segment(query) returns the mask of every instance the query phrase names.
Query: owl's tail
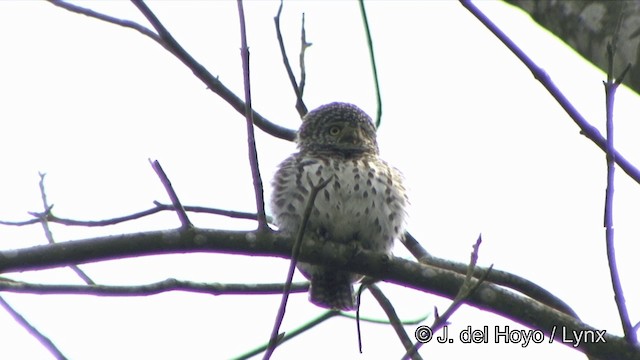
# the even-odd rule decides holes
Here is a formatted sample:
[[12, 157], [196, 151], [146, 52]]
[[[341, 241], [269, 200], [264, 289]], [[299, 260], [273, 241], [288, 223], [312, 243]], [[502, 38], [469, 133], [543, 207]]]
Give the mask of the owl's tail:
[[325, 270], [323, 271], [315, 272], [312, 277], [309, 293], [309, 301], [321, 307], [338, 310], [355, 310], [355, 296], [352, 284], [354, 275], [349, 273], [338, 271], [329, 271]]

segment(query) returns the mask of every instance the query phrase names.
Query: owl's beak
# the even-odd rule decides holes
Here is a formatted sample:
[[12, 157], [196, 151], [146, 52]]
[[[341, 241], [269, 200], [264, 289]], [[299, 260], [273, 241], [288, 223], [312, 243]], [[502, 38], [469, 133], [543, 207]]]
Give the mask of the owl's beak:
[[357, 127], [346, 126], [342, 131], [339, 141], [344, 144], [350, 144], [354, 145], [363, 143], [365, 137], [361, 128], [356, 126]]

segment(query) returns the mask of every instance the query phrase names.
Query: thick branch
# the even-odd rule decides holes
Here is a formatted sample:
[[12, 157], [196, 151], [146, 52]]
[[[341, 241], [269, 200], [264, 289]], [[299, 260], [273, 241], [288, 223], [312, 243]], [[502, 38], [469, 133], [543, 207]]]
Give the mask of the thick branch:
[[[265, 233], [200, 229], [183, 231], [172, 230], [137, 233], [66, 242], [0, 252], [0, 272], [35, 270], [106, 260], [149, 255], [176, 253], [209, 252], [290, 258], [293, 239], [274, 233]], [[366, 251], [353, 252], [351, 248], [335, 244], [324, 244], [308, 241], [298, 260], [311, 263], [328, 265], [359, 273], [418, 290], [453, 299], [466, 278], [459, 274], [399, 258], [394, 258]], [[556, 341], [562, 341], [563, 331], [566, 339], [573, 339], [573, 331], [584, 334], [585, 330], [596, 334], [595, 329], [569, 316], [535, 301], [492, 284], [484, 283], [466, 300], [469, 305], [498, 314], [534, 329], [539, 329], [548, 335], [554, 333]], [[640, 359], [640, 350], [626, 343], [623, 338], [603, 333], [603, 339], [607, 342], [581, 343], [576, 348], [592, 356], [610, 359]]]

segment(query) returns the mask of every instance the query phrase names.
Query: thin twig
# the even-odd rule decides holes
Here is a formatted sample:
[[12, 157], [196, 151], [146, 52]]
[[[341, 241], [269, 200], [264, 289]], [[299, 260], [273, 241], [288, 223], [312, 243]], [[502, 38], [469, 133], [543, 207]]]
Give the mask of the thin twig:
[[171, 183], [166, 174], [162, 168], [158, 160], [152, 161], [149, 159], [150, 164], [160, 179], [170, 199], [177, 214], [183, 230], [194, 228], [188, 217], [185, 210], [180, 201]]
[[56, 346], [48, 337], [43, 334], [26, 320], [23, 316], [14, 309], [0, 296], [0, 306], [4, 308], [13, 318], [20, 325], [36, 339], [57, 359], [68, 359]]
[[[396, 333], [402, 344], [407, 352], [412, 348], [413, 344], [405, 330], [402, 323], [390, 301], [376, 284], [373, 283], [366, 286], [378, 302], [386, 314], [392, 327]], [[412, 360], [423, 359], [417, 352], [411, 355]]]
[[[163, 42], [170, 48], [172, 53], [180, 60], [202, 81], [206, 84], [208, 88], [223, 99], [241, 114], [244, 114], [246, 110], [246, 104], [217, 78], [212, 75], [207, 69], [193, 58], [175, 39], [143, 1], [139, 0], [131, 0], [135, 5], [147, 19], [158, 33]], [[264, 131], [276, 137], [291, 141], [295, 138], [295, 131], [282, 127], [271, 122], [258, 113], [252, 110], [252, 115], [254, 124]]]
[[382, 110], [382, 106], [381, 93], [379, 83], [376, 63], [374, 51], [372, 38], [369, 25], [368, 20], [367, 14], [365, 9], [364, 0], [359, 0], [360, 9], [363, 22], [367, 39], [367, 43], [369, 51], [370, 58], [374, 80], [376, 96], [377, 108], [376, 123], [375, 121], [376, 127], [379, 127], [381, 123]]
[[[293, 338], [329, 319], [338, 316], [354, 320], [354, 315], [350, 313], [337, 310], [328, 310], [318, 317], [313, 319], [297, 328], [287, 331], [285, 335], [281, 336], [278, 344], [280, 345]], [[268, 348], [268, 342], [243, 354], [233, 358], [235, 360], [245, 360], [263, 352]], [[401, 320], [401, 325], [415, 325], [423, 322], [428, 316], [425, 316], [411, 320]], [[377, 324], [389, 324], [389, 320], [385, 319], [381, 319], [361, 318], [361, 321]]]
[[[423, 322], [430, 317], [431, 313], [427, 314], [417, 318], [411, 319], [407, 319], [401, 320], [401, 325], [415, 325], [419, 324]], [[364, 317], [360, 316], [358, 321], [377, 324], [382, 324], [389, 325], [389, 319], [378, 318]], [[354, 319], [355, 320], [357, 316], [350, 312], [342, 312], [341, 315], [346, 318]]]
[[637, 335], [630, 320], [625, 298], [618, 271], [615, 251], [614, 240], [613, 209], [614, 181], [615, 168], [614, 139], [613, 115], [615, 95], [617, 88], [622, 82], [625, 75], [629, 67], [627, 67], [619, 79], [614, 79], [613, 70], [617, 34], [607, 48], [608, 62], [607, 82], [604, 82], [606, 107], [606, 118], [607, 154], [606, 158], [607, 170], [607, 181], [605, 199], [604, 220], [606, 243], [606, 250], [612, 286], [614, 293], [615, 301], [626, 339], [631, 344], [637, 344]]
[[[171, 53], [180, 59], [185, 65], [191, 69], [193, 73], [207, 85], [207, 87], [236, 109], [239, 113], [244, 114], [246, 110], [246, 104], [222, 83], [218, 78], [213, 76], [204, 66], [199, 63], [180, 45], [149, 8], [142, 0], [131, 0], [156, 30], [161, 38], [171, 50]], [[252, 116], [254, 124], [266, 132], [276, 137], [288, 140], [293, 140], [295, 136], [295, 132], [272, 123], [263, 117], [252, 109]]]
[[[219, 96], [240, 113], [244, 113], [245, 105], [243, 101], [199, 63], [187, 52], [177, 42], [158, 20], [148, 7], [141, 0], [131, 0], [134, 4], [145, 16], [158, 32], [158, 34], [154, 34], [151, 30], [143, 26], [132, 21], [119, 19], [65, 2], [57, 0], [48, 0], [51, 4], [72, 12], [81, 14], [117, 25], [133, 29], [147, 36], [157, 42], [186, 65], [207, 87], [210, 90]], [[254, 111], [253, 115], [256, 126], [275, 137], [291, 141], [295, 138], [295, 131], [278, 125], [271, 122], [258, 113]]]
[[[45, 173], [39, 173], [40, 180], [39, 183], [39, 187], [44, 210], [41, 217], [38, 219], [42, 226], [46, 237], [49, 244], [54, 244], [55, 242], [52, 231], [51, 230], [47, 218], [51, 211], [54, 205], [49, 205], [47, 198], [44, 184], [44, 180], [46, 175]], [[93, 280], [82, 270], [76, 265], [72, 264], [68, 265], [68, 267], [77, 274], [79, 278], [83, 280], [86, 284], [91, 285], [95, 284]]]
[[[296, 97], [296, 108], [300, 117], [303, 117], [308, 111], [302, 99], [302, 93], [304, 85], [300, 86], [298, 85], [287, 55], [281, 30], [280, 25], [280, 18], [283, 8], [283, 0], [281, 0], [279, 8], [274, 20], [277, 38], [285, 69]], [[301, 61], [303, 58], [304, 44], [301, 53]], [[304, 84], [303, 79], [301, 77], [301, 84]], [[303, 35], [304, 33], [304, 24], [303, 26]]]
[[242, 0], [237, 1], [238, 6], [241, 40], [241, 54], [243, 74], [245, 105], [245, 113], [249, 161], [253, 182], [254, 192], [257, 212], [258, 230], [260, 231], [268, 229], [265, 212], [265, 206], [263, 185], [258, 164], [258, 156], [256, 148], [255, 140], [251, 93], [250, 70], [250, 55], [247, 40], [246, 27], [243, 4]]
[[614, 149], [610, 152], [607, 151], [607, 146], [606, 141], [599, 131], [584, 118], [557, 87], [543, 69], [538, 66], [505, 34], [489, 19], [469, 0], [460, 0], [461, 4], [466, 8], [477, 18], [525, 64], [533, 74], [536, 79], [545, 87], [577, 125], [580, 129], [580, 133], [584, 135], [592, 141], [602, 150], [606, 153], [614, 155], [615, 163], [619, 165], [621, 169], [633, 179], [640, 184], [640, 170], [631, 164], [624, 156]]
[[306, 71], [305, 58], [306, 50], [313, 44], [306, 41], [306, 37], [305, 20], [305, 13], [302, 13], [301, 32], [301, 47], [299, 55], [300, 79], [298, 86], [300, 96], [297, 102], [296, 107], [301, 109], [305, 116], [308, 111], [303, 99], [304, 91], [306, 84]]
[[[24, 221], [10, 221], [0, 220], [0, 225], [19, 226], [30, 225], [41, 222], [40, 218], [45, 216], [47, 221], [51, 223], [57, 223], [70, 226], [101, 227], [118, 224], [123, 222], [135, 220], [141, 218], [163, 211], [176, 211], [175, 206], [168, 204], [163, 204], [154, 200], [155, 207], [142, 211], [128, 215], [115, 218], [100, 220], [79, 220], [64, 218], [55, 215], [49, 211], [44, 213], [32, 212], [28, 212], [35, 218]], [[256, 220], [258, 216], [254, 213], [220, 209], [198, 206], [184, 206], [185, 211], [190, 212], [212, 214], [241, 219]], [[266, 220], [270, 222], [269, 217]]]
[[[357, 293], [356, 302], [356, 318], [355, 316], [356, 326], [357, 337], [358, 343], [359, 353], [362, 354], [362, 347], [361, 328], [360, 315], [361, 297], [362, 293], [366, 287], [366, 283], [363, 282], [359, 288]], [[367, 278], [365, 278], [366, 282]]]
[[91, 9], [82, 7], [77, 5], [58, 0], [47, 0], [52, 4], [66, 10], [113, 24], [135, 30], [153, 40], [170, 52], [173, 50], [166, 45], [158, 35], [146, 27], [140, 24], [130, 20], [121, 19], [97, 12]]
[[43, 204], [44, 209], [43, 216], [39, 219], [44, 231], [47, 240], [49, 244], [55, 243], [52, 232], [51, 231], [46, 220], [46, 215], [50, 213], [52, 208], [48, 203], [44, 185], [44, 179], [47, 173], [39, 173], [40, 180], [39, 183], [39, 187], [41, 195], [41, 199]]
[[[0, 278], [0, 291], [43, 295], [66, 294], [123, 297], [149, 296], [172, 291], [177, 291], [216, 295], [258, 295], [281, 294], [284, 288], [284, 284], [280, 283], [252, 284], [216, 283], [206, 283], [178, 280], [172, 278], [149, 284], [129, 286], [105, 285], [72, 285], [50, 284], [36, 284], [17, 281], [5, 278]], [[310, 286], [308, 282], [291, 283], [290, 292], [306, 292]]]
[[[189, 212], [202, 213], [212, 214], [234, 218], [240, 219], [257, 220], [257, 214], [253, 213], [230, 210], [221, 209], [198, 206], [184, 206], [185, 211]], [[164, 204], [154, 201], [154, 204], [161, 210], [175, 210], [175, 208], [171, 205]], [[268, 216], [266, 221], [270, 221]]]
[[[303, 325], [297, 328], [287, 332], [284, 336], [280, 337], [279, 344], [281, 344], [297, 336], [327, 320], [334, 317], [338, 315], [345, 315], [341, 312], [336, 310], [329, 310], [324, 313], [318, 317]], [[247, 352], [232, 359], [237, 360], [241, 360], [248, 359], [254, 356], [267, 350], [269, 343], [267, 343]]]
[[[401, 341], [407, 350], [412, 346], [411, 340], [410, 340], [403, 327], [405, 325], [416, 325], [427, 319], [430, 315], [426, 315], [418, 319], [408, 321], [399, 319], [391, 303], [382, 292], [374, 283], [379, 280], [369, 277], [365, 277], [358, 289], [356, 300], [356, 311], [355, 316], [346, 312], [343, 316], [352, 317], [356, 320], [357, 335], [359, 352], [363, 353], [362, 347], [363, 349], [360, 322], [373, 322], [383, 324], [390, 324], [398, 334]], [[387, 319], [373, 319], [360, 316], [360, 307], [362, 294], [365, 289], [369, 289], [381, 306], [387, 315]], [[418, 355], [414, 358], [419, 359], [421, 355]]]
[[[520, 276], [501, 270], [494, 269], [489, 273], [487, 268], [475, 266], [475, 276], [480, 277], [487, 273], [487, 281], [512, 289], [530, 297], [546, 305], [579, 319], [578, 315], [569, 305], [547, 290], [531, 281]], [[450, 260], [439, 258], [429, 254], [417, 241], [409, 232], [404, 234], [403, 243], [416, 258], [421, 263], [456, 272], [460, 274], [466, 274], [468, 270], [468, 265], [463, 263], [455, 262]]]
[[[440, 329], [448, 324], [448, 320], [453, 314], [465, 301], [468, 297], [472, 295], [479, 286], [486, 280], [487, 276], [491, 271], [493, 264], [489, 267], [487, 272], [482, 275], [476, 282], [474, 278], [475, 267], [477, 263], [479, 248], [482, 241], [481, 235], [480, 235], [473, 246], [473, 250], [470, 257], [470, 261], [465, 279], [457, 294], [443, 315], [439, 315], [437, 309], [435, 309], [435, 318], [429, 330], [431, 333], [435, 333]], [[416, 353], [425, 342], [418, 341], [406, 352], [402, 359], [408, 359]]]
[[279, 343], [279, 337], [283, 336], [279, 334], [279, 329], [283, 321], [289, 294], [289, 290], [286, 285], [291, 283], [295, 270], [302, 245], [303, 238], [310, 215], [314, 205], [317, 194], [322, 189], [334, 178], [332, 176], [317, 185], [312, 184], [310, 178], [307, 179], [311, 185], [311, 189], [304, 212], [303, 213], [301, 224], [296, 235], [294, 244], [292, 248], [292, 252], [287, 277], [285, 288], [282, 295], [281, 302], [270, 338], [268, 348], [264, 355], [263, 359], [268, 360], [271, 356]]

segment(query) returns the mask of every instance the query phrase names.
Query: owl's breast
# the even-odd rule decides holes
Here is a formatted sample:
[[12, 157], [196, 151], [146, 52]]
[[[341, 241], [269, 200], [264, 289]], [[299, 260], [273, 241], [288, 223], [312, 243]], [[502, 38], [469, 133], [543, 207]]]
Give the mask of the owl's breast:
[[333, 241], [342, 242], [358, 241], [364, 248], [381, 251], [390, 251], [394, 239], [398, 237], [403, 230], [405, 214], [406, 197], [400, 174], [378, 158], [366, 158], [364, 159], [324, 159], [310, 163], [302, 169], [302, 179], [309, 179], [315, 185], [331, 178], [330, 182], [319, 192], [314, 203], [314, 208], [308, 226], [326, 231]]

